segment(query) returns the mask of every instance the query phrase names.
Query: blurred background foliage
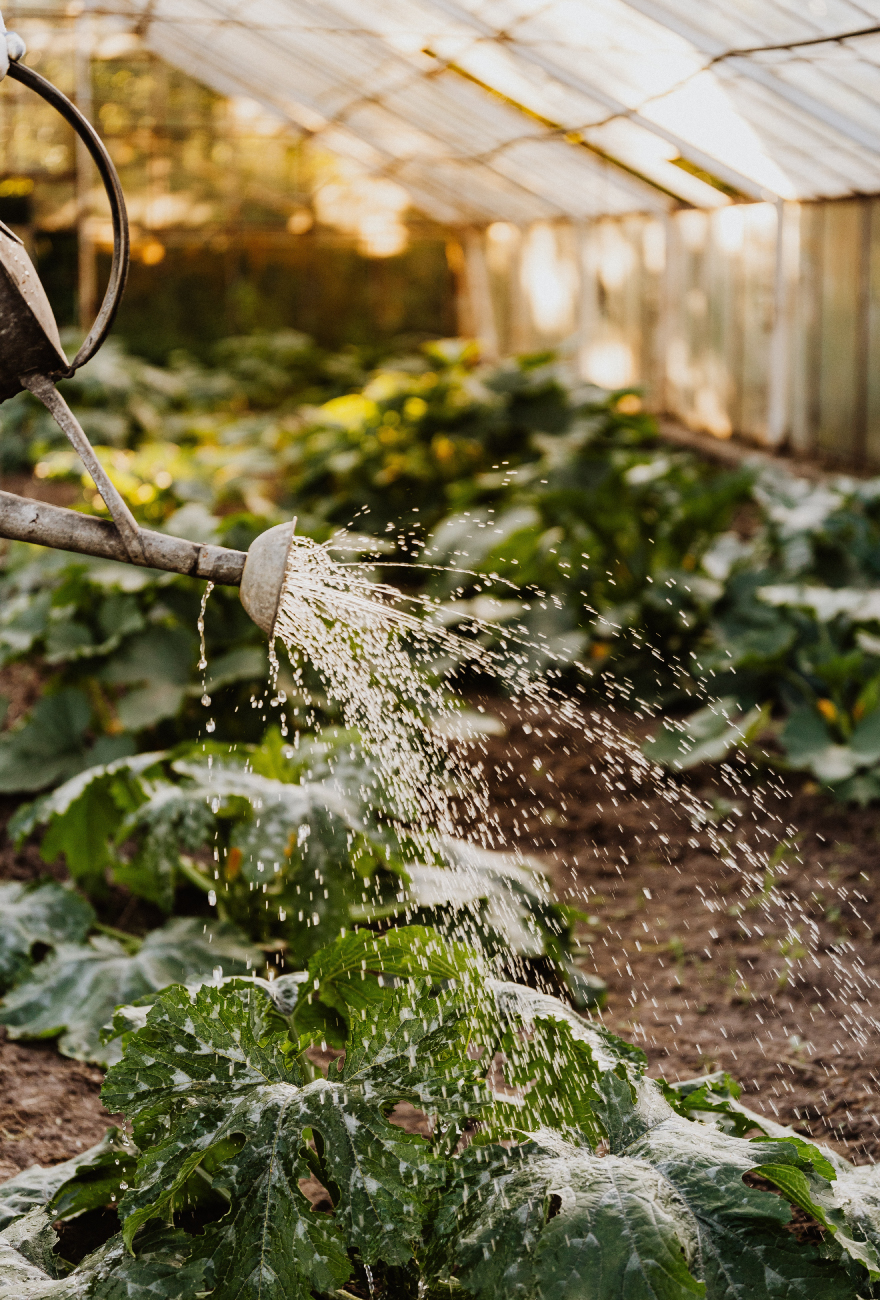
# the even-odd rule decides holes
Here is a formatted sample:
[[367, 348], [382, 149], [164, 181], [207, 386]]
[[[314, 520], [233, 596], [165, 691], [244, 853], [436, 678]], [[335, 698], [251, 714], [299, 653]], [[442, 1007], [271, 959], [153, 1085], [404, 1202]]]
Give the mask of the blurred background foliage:
[[[416, 350], [349, 347], [335, 353], [290, 330], [218, 341], [207, 363], [179, 351], [162, 367], [128, 353], [117, 339], [63, 386], [109, 473], [145, 526], [245, 549], [261, 531], [295, 514], [298, 530], [429, 603], [433, 618], [501, 653], [524, 655], [557, 686], [664, 719], [646, 751], [672, 773], [742, 751], [757, 764], [797, 769], [838, 797], [868, 803], [880, 794], [880, 481], [839, 480], [818, 486], [750, 466], [731, 473], [662, 442], [635, 392], [610, 393], [571, 381], [567, 368], [549, 353], [489, 365], [463, 340], [429, 341]], [[71, 881], [95, 906], [97, 934], [83, 944], [48, 938], [52, 957], [20, 973], [1, 1016], [15, 1037], [63, 1032], [61, 1051], [101, 1063], [109, 1059], [99, 1037], [123, 976], [150, 994], [143, 972], [160, 948], [173, 978], [194, 977], [201, 918], [215, 917], [225, 945], [212, 960], [294, 968], [343, 929], [417, 919], [480, 946], [515, 976], [548, 981], [583, 1007], [602, 1001], [604, 985], [573, 961], [573, 934], [582, 914], [555, 900], [539, 862], [445, 838], [432, 858], [394, 827], [393, 800], [315, 674], [284, 663], [270, 692], [266, 639], [245, 615], [234, 589], [215, 589], [205, 609], [206, 668], [199, 669], [201, 581], [7, 542], [0, 572], [0, 691], [9, 710], [0, 738], [0, 793], [20, 804], [8, 829], [17, 845], [35, 835], [45, 862], [63, 858]], [[27, 392], [5, 403], [0, 452], [3, 486], [91, 513], [107, 512], [61, 432]], [[50, 885], [13, 899], [21, 933], [44, 935]], [[437, 665], [463, 691], [498, 689], [462, 662]], [[126, 924], [152, 931], [144, 940], [122, 928], [113, 906], [123, 890]], [[340, 1027], [325, 1017], [314, 1031], [334, 1043]]]
[[[445, 624], [493, 644], [504, 629], [526, 640], [534, 669], [590, 681], [599, 693], [669, 715], [652, 751], [655, 759], [678, 769], [772, 737], [770, 762], [793, 763], [845, 797], [866, 800], [880, 793], [880, 605], [871, 590], [880, 569], [880, 483], [839, 480], [819, 486], [755, 468], [726, 471], [662, 443], [634, 392], [610, 394], [569, 380], [566, 368], [550, 354], [532, 355], [499, 365], [482, 364], [473, 345], [449, 339], [377, 360], [377, 348], [328, 351], [300, 333], [285, 332], [220, 340], [207, 364], [179, 352], [162, 368], [127, 353], [117, 340], [64, 387], [110, 474], [145, 525], [245, 549], [260, 530], [296, 514], [299, 532], [362, 551], [378, 576], [430, 596]], [[265, 644], [230, 591], [217, 590], [207, 606], [208, 677], [197, 672], [199, 582], [12, 545], [4, 559], [0, 637], [2, 664], [39, 665], [40, 702], [0, 743], [0, 787], [10, 792], [41, 788], [93, 762], [196, 738], [205, 723], [205, 689], [219, 738], [256, 744], [265, 728]], [[0, 456], [7, 484], [99, 513], [104, 506], [60, 432], [27, 393], [5, 404]], [[333, 705], [310, 683], [324, 720], [333, 720]], [[299, 688], [285, 676], [281, 686], [295, 702]]]
[[[405, 191], [389, 180], [371, 181], [297, 134], [252, 99], [220, 95], [151, 54], [125, 21], [105, 15], [95, 27], [79, 5], [53, 11], [50, 6], [13, 15], [28, 44], [28, 64], [70, 95], [97, 125], [119, 171], [129, 208], [133, 258], [128, 289], [116, 323], [116, 334], [140, 355], [162, 363], [181, 346], [208, 361], [216, 340], [239, 332], [302, 329], [331, 348], [404, 338], [412, 342], [455, 331], [455, 293], [448, 231], [411, 210]], [[9, 81], [0, 100], [0, 218], [20, 234], [34, 258], [60, 324], [85, 326], [93, 316], [109, 271], [113, 234], [105, 197], [94, 168], [79, 157], [72, 132], [58, 114], [29, 91]]]

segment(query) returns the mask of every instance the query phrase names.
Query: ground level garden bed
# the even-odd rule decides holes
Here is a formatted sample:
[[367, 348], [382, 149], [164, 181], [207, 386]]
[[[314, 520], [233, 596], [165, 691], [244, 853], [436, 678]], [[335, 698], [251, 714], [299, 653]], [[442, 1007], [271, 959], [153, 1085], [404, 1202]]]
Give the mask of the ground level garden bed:
[[[877, 1159], [880, 1113], [876, 1062], [865, 1042], [874, 984], [880, 973], [875, 904], [876, 818], [871, 812], [833, 803], [794, 778], [762, 787], [758, 803], [734, 796], [719, 767], [703, 766], [684, 777], [731, 835], [778, 846], [769, 878], [758, 888], [721, 863], [709, 840], [663, 795], [635, 784], [617, 771], [609, 791], [607, 753], [601, 742], [557, 723], [529, 728], [503, 700], [478, 700], [502, 721], [506, 734], [484, 738], [493, 804], [500, 825], [546, 863], [558, 893], [584, 910], [576, 931], [576, 960], [585, 970], [600, 975], [609, 987], [601, 1023], [647, 1053], [650, 1074], [672, 1081], [724, 1070], [741, 1083], [743, 1104], [862, 1165]], [[55, 1165], [99, 1141], [111, 1118], [100, 1102], [101, 1069], [60, 1056], [52, 1044], [14, 1042], [1, 1038], [0, 1178], [8, 1178], [33, 1164]], [[103, 1240], [114, 1226], [112, 1210], [92, 1211], [62, 1227], [65, 1257], [75, 1263]], [[149, 905], [116, 888], [102, 906], [102, 917], [131, 931], [156, 924]], [[4, 879], [26, 879], [48, 871], [33, 844], [14, 852], [7, 844], [1, 860]], [[645, 721], [616, 710], [612, 721], [638, 739], [646, 733]], [[816, 927], [810, 943], [791, 921], [793, 899]], [[798, 1211], [792, 1226], [805, 1240], [818, 1239], [815, 1223]], [[420, 1129], [412, 1108], [398, 1117], [405, 1127]], [[60, 861], [48, 873], [64, 877]]]

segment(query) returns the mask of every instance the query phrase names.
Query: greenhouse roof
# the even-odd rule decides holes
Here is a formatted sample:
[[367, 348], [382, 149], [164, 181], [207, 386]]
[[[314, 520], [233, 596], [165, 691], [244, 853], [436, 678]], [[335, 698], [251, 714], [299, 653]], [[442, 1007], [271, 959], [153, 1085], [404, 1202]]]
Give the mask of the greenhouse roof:
[[417, 206], [442, 221], [485, 223], [666, 209], [680, 201], [707, 208], [736, 199], [810, 199], [880, 191], [880, 0], [560, 0], [171, 0], [126, 0], [148, 45], [168, 61], [225, 93], [256, 99], [368, 173], [390, 178], [406, 188]]

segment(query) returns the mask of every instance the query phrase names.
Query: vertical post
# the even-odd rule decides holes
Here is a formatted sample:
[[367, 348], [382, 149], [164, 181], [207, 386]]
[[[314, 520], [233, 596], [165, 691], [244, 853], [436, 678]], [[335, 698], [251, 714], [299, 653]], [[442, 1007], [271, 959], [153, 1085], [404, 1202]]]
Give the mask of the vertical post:
[[767, 406], [767, 440], [770, 446], [779, 446], [785, 439], [789, 431], [789, 344], [788, 295], [786, 255], [786, 205], [780, 197], [776, 202], [776, 232], [774, 278], [773, 323], [770, 341]]
[[455, 295], [456, 331], [459, 338], [473, 338], [476, 333], [476, 325], [473, 318], [472, 307], [467, 279], [467, 266], [465, 254], [461, 239], [453, 235], [446, 242], [446, 257], [448, 266], [453, 278]]
[[871, 279], [872, 202], [870, 198], [859, 199], [860, 214], [860, 235], [856, 349], [855, 368], [855, 399], [853, 457], [855, 468], [863, 469], [867, 454], [870, 345]]
[[[91, 190], [93, 178], [91, 160], [83, 141], [76, 137], [76, 180], [78, 259], [78, 312], [80, 328], [85, 332], [89, 329], [96, 315], [97, 289], [96, 251], [91, 232]], [[93, 102], [91, 65], [93, 36], [92, 21], [89, 11], [90, 0], [86, 0], [83, 11], [76, 20], [75, 63], [75, 86], [76, 106], [90, 122], [93, 117]]]
[[486, 229], [470, 227], [464, 231], [463, 244], [465, 267], [465, 280], [470, 302], [470, 312], [475, 335], [480, 345], [483, 360], [496, 361], [499, 355], [499, 340], [485, 248]]

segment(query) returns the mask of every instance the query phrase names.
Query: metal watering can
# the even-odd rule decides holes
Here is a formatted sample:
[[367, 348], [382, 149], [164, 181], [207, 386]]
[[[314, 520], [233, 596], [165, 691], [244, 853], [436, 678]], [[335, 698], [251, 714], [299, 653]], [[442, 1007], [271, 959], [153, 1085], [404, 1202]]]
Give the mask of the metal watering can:
[[113, 162], [96, 131], [70, 100], [48, 81], [20, 62], [26, 47], [18, 34], [6, 30], [0, 15], [0, 80], [7, 76], [33, 90], [56, 109], [76, 131], [97, 166], [110, 203], [114, 236], [114, 248], [108, 287], [96, 321], [72, 362], [65, 356], [51, 306], [34, 267], [20, 239], [0, 221], [0, 402], [27, 388], [46, 406], [74, 447], [109, 510], [112, 522], [0, 491], [0, 536], [206, 579], [214, 583], [240, 587], [241, 602], [254, 621], [272, 637], [295, 523], [280, 524], [257, 537], [247, 553], [212, 545], [203, 545], [141, 528], [100, 463], [82, 427], [55, 386], [55, 381], [72, 376], [100, 348], [113, 322], [126, 283], [130, 253], [129, 229], [123, 193]]

